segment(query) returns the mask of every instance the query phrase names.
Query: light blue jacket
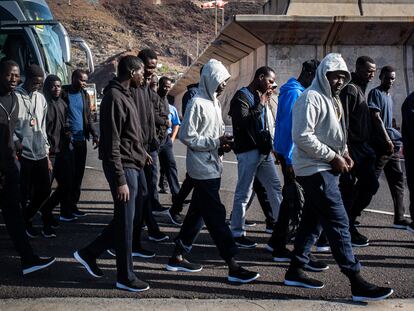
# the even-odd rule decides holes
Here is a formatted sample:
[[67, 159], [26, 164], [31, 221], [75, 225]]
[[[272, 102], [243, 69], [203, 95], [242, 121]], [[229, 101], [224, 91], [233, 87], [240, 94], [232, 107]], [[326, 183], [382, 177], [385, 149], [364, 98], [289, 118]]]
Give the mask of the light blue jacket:
[[293, 146], [292, 135], [292, 110], [295, 102], [305, 89], [295, 78], [291, 78], [281, 87], [280, 91], [276, 119], [274, 141], [274, 148], [277, 154], [283, 155], [287, 165], [291, 165], [292, 163]]

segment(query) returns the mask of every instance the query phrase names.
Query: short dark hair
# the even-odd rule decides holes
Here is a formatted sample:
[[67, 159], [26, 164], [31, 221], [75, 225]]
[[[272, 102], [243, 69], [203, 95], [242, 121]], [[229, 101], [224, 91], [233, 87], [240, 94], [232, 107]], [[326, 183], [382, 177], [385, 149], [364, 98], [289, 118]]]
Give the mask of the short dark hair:
[[164, 76], [162, 76], [159, 80], [159, 84], [160, 86], [163, 85], [168, 81], [172, 82], [173, 80], [171, 78]]
[[367, 63], [375, 64], [375, 62], [371, 57], [367, 56], [361, 56], [357, 58], [356, 63], [356, 68], [359, 68], [363, 66]]
[[257, 79], [260, 75], [264, 74], [263, 75], [267, 77], [271, 72], [275, 73], [275, 72], [271, 67], [265, 66], [261, 66], [263, 67], [258, 68], [255, 73], [254, 78], [255, 79]]
[[142, 61], [138, 57], [131, 55], [127, 55], [122, 57], [119, 61], [117, 68], [119, 78], [120, 76], [124, 77], [128, 75], [132, 70], [136, 70], [143, 67], [144, 65]]
[[8, 60], [0, 62], [0, 73], [2, 74], [9, 70], [13, 67], [19, 67], [18, 63], [12, 60]]
[[381, 70], [379, 77], [381, 78], [385, 73], [390, 73], [395, 72], [395, 71], [394, 67], [390, 66], [384, 66]]
[[146, 63], [148, 60], [153, 59], [158, 59], [157, 55], [154, 50], [148, 48], [140, 51], [137, 56], [141, 59], [142, 62]]
[[81, 76], [85, 74], [87, 75], [87, 72], [85, 70], [81, 69], [78, 69], [74, 70], [71, 77], [72, 79], [76, 78], [80, 78]]
[[305, 61], [302, 65], [302, 72], [309, 72], [313, 73], [316, 72], [318, 65], [319, 67], [320, 61], [316, 59], [312, 59], [312, 60]]
[[25, 73], [26, 79], [30, 79], [29, 80], [33, 79], [37, 77], [44, 77], [44, 72], [42, 68], [39, 65], [35, 64], [30, 64], [32, 65], [28, 65], [25, 69]]

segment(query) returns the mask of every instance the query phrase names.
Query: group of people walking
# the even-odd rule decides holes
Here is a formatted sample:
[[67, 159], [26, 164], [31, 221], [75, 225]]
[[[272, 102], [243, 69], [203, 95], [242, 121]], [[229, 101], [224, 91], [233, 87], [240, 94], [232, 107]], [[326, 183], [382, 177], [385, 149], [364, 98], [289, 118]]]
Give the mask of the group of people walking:
[[[387, 66], [381, 69], [379, 86], [366, 94], [366, 89], [376, 72], [375, 61], [365, 55], [357, 59], [355, 72], [351, 74], [341, 54], [330, 53], [322, 61], [312, 60], [304, 62], [299, 78], [292, 78], [281, 87], [276, 118], [268, 105], [277, 87], [275, 70], [266, 66], [258, 68], [251, 83], [237, 91], [231, 100], [229, 113], [234, 131], [226, 134], [219, 99], [231, 77], [222, 62], [212, 59], [202, 66], [199, 83], [190, 86], [183, 98], [182, 122], [168, 94], [173, 82], [169, 77], [156, 78], [157, 54], [149, 49], [144, 49], [136, 56], [124, 56], [118, 61], [117, 75], [105, 88], [100, 110], [99, 136], [92, 121], [85, 86], [87, 74], [79, 69], [73, 73], [71, 86], [63, 88], [58, 76], [48, 76], [40, 93], [44, 75], [38, 66], [32, 65], [26, 71], [26, 81], [19, 87], [19, 69], [16, 63], [7, 61], [0, 64], [0, 138], [6, 147], [0, 151], [0, 202], [8, 231], [22, 259], [23, 272], [28, 273], [50, 266], [55, 258], [41, 259], [33, 254], [27, 238], [38, 235], [31, 222], [37, 211], [41, 213], [44, 226], [42, 232], [45, 237], [53, 237], [58, 224], [51, 211], [60, 203], [60, 221], [72, 221], [86, 214], [77, 208], [86, 158], [86, 141], [93, 136], [114, 203], [113, 219], [96, 239], [74, 253], [74, 257], [94, 277], [103, 277], [103, 272], [97, 264], [97, 258], [105, 251], [116, 257], [117, 275], [116, 288], [136, 292], [149, 289], [149, 284], [139, 279], [133, 269], [133, 256], [152, 258], [156, 253], [141, 247], [142, 227], [147, 226], [149, 240], [158, 242], [170, 239], [160, 228], [153, 214], [165, 212], [173, 223], [181, 227], [174, 241], [175, 246], [166, 266], [168, 271], [199, 272], [203, 267], [186, 259], [204, 224], [228, 267], [228, 281], [247, 284], [258, 278], [259, 273], [245, 269], [235, 259], [240, 248], [254, 248], [258, 244], [246, 236], [246, 213], [256, 192], [266, 218], [266, 231], [272, 234], [266, 246], [275, 261], [291, 263], [283, 281], [286, 285], [321, 289], [325, 284], [308, 276], [305, 271], [325, 271], [328, 265], [310, 254], [314, 244], [330, 252], [350, 282], [353, 300], [360, 301], [384, 299], [392, 294], [393, 290], [368, 283], [360, 273], [361, 267], [353, 252], [353, 247], [369, 246], [369, 239], [358, 231], [358, 218], [378, 190], [380, 173], [384, 170], [394, 202], [394, 227], [414, 232], [413, 223], [404, 218], [403, 192], [404, 183], [400, 154], [403, 144], [410, 199], [410, 212], [413, 217], [413, 173], [414, 145], [414, 94], [408, 97], [402, 107], [402, 137], [393, 124], [392, 99], [390, 91], [396, 78], [394, 68]], [[226, 210], [220, 199], [223, 154], [231, 151], [236, 154], [238, 176], [230, 222], [226, 222]], [[187, 146], [186, 176], [180, 189], [172, 144], [177, 137]], [[166, 177], [171, 193], [172, 206], [169, 210], [160, 204], [158, 194], [159, 171]], [[297, 221], [293, 252], [286, 247], [291, 237], [288, 230], [293, 219]], [[183, 204], [192, 190], [192, 197], [187, 213], [183, 215]], [[280, 162], [284, 178], [283, 191], [276, 165]], [[57, 189], [51, 194], [51, 182], [56, 177]], [[22, 189], [10, 197], [10, 189], [18, 189]]]

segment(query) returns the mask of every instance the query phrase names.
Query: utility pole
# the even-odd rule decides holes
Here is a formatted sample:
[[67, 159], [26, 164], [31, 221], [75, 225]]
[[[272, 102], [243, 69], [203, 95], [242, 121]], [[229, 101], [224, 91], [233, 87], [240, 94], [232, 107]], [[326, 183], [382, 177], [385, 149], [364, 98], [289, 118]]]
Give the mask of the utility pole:
[[198, 59], [199, 53], [199, 31], [197, 31], [197, 46], [196, 44], [197, 48], [196, 53]]
[[218, 28], [218, 15], [217, 17], [218, 13], [217, 4], [217, 0], [215, 0], [215, 36], [217, 36]]
[[222, 21], [221, 26], [223, 29], [224, 25], [225, 18], [224, 11], [224, 6], [221, 8], [222, 12]]

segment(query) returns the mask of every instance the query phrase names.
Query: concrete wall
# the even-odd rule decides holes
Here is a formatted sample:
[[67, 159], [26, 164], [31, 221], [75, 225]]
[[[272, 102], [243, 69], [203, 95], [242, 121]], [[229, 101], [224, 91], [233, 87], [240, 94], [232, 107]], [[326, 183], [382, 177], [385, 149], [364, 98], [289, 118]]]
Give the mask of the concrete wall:
[[414, 11], [414, 0], [270, 0], [257, 12], [260, 14], [265, 14], [311, 16], [357, 16], [361, 15], [366, 16], [411, 16]]
[[333, 52], [341, 53], [347, 63], [350, 71], [354, 70], [357, 57], [363, 55], [367, 55], [373, 58], [376, 62], [378, 70], [376, 76], [369, 86], [370, 89], [379, 85], [379, 73], [381, 68], [386, 65], [392, 65], [396, 70], [397, 79], [391, 92], [394, 102], [394, 115], [399, 126], [401, 122], [401, 105], [408, 94], [414, 90], [413, 46], [406, 47], [402, 46], [336, 46], [328, 47], [308, 45], [309, 46], [286, 46], [268, 45], [268, 65], [276, 70], [277, 74], [277, 82], [279, 86], [285, 83], [291, 77], [297, 77], [300, 72], [301, 64], [305, 61], [316, 57], [321, 60], [326, 53]]

